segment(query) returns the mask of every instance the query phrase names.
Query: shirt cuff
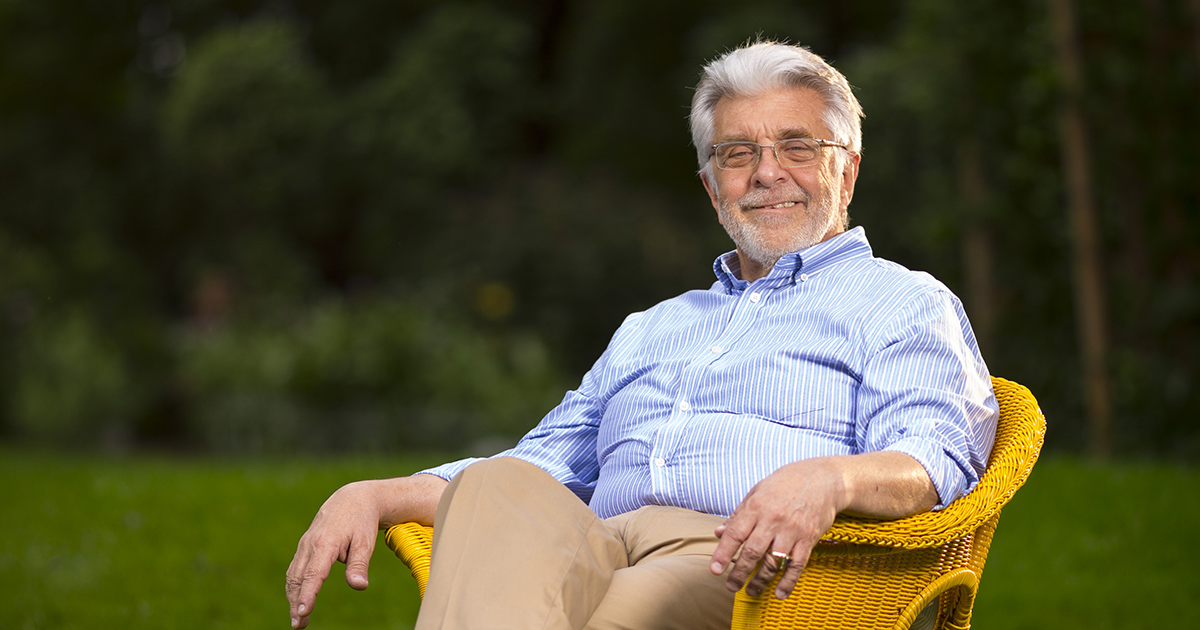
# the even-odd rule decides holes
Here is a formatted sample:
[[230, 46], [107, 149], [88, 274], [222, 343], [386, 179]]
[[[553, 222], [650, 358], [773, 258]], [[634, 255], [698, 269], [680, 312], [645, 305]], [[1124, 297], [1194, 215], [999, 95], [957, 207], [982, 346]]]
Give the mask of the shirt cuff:
[[451, 481], [454, 477], [469, 465], [486, 458], [467, 458], [447, 463], [431, 468], [419, 471], [413, 474], [430, 474], [441, 478], [447, 481]]
[[920, 463], [929, 476], [938, 495], [939, 501], [932, 509], [937, 510], [942, 509], [958, 498], [972, 490], [978, 481], [978, 476], [970, 465], [958, 462], [945, 447], [926, 437], [910, 437], [899, 440], [882, 450], [901, 452], [909, 455]]

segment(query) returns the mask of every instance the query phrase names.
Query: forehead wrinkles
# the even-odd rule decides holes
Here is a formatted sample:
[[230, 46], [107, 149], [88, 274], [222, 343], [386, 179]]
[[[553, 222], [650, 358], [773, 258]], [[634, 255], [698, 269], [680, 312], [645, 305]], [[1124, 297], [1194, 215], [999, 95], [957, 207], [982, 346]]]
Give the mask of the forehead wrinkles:
[[713, 143], [733, 141], [755, 141], [763, 137], [772, 141], [792, 137], [826, 138], [829, 134], [824, 121], [825, 104], [817, 93], [805, 88], [781, 88], [750, 96], [724, 97], [719, 101], [714, 109]]
[[746, 142], [757, 143], [760, 138], [764, 138], [774, 142], [788, 139], [811, 138], [818, 137], [803, 127], [789, 127], [767, 132], [761, 136], [753, 133], [747, 133], [739, 131], [732, 131], [725, 136], [717, 138], [714, 143], [731, 142]]

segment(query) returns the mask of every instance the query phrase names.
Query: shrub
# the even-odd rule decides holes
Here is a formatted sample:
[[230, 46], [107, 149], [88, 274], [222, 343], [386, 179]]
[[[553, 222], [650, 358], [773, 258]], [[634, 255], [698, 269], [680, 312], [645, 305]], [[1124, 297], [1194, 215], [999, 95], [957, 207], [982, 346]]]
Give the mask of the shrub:
[[242, 322], [208, 330], [189, 330], [179, 335], [179, 365], [191, 405], [192, 426], [207, 446], [220, 451], [269, 451], [298, 448], [324, 450], [378, 450], [396, 447], [462, 448], [473, 441], [496, 435], [514, 436], [530, 428], [563, 394], [562, 380], [538, 338], [529, 334], [489, 335], [408, 304], [378, 299], [359, 302], [328, 298], [287, 323]]

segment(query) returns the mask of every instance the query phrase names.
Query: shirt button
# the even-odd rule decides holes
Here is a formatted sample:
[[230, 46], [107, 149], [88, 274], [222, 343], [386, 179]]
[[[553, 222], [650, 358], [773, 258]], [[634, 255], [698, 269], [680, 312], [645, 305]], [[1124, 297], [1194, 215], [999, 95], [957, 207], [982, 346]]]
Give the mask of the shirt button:
[[665, 460], [662, 458], [657, 458], [654, 462], [656, 466], [661, 468], [665, 466]]
[[715, 345], [710, 349], [712, 353], [716, 354], [721, 352], [723, 348], [719, 345]]
[[799, 275], [799, 277], [802, 282], [807, 281], [809, 276], [807, 274], [803, 273]]
[[761, 298], [761, 294], [758, 292], [753, 292], [749, 297], [750, 301], [754, 303], [755, 303], [759, 302]]
[[690, 402], [684, 401], [679, 404], [679, 409], [683, 411], [689, 411], [691, 408]]

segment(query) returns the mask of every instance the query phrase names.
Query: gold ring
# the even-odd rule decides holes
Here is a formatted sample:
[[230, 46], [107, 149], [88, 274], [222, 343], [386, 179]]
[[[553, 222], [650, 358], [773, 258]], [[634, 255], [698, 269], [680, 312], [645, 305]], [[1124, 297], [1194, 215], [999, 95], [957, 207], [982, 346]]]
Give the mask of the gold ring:
[[793, 560], [788, 554], [776, 551], [771, 551], [770, 554], [776, 561], [776, 572], [780, 572], [786, 570]]

